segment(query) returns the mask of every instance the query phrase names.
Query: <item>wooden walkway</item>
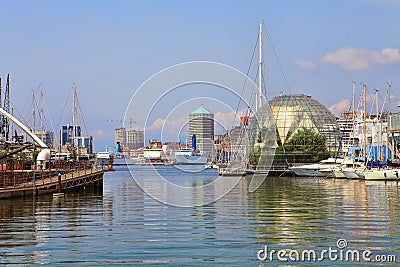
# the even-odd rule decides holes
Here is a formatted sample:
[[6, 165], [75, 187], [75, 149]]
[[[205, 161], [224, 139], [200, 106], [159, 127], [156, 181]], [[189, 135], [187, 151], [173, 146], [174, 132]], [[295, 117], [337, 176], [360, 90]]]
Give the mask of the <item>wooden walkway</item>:
[[[32, 179], [29, 181], [18, 183], [1, 188], [0, 189], [0, 198], [6, 198], [30, 195], [57, 192], [58, 177], [57, 175], [53, 175], [46, 178], [36, 180]], [[70, 172], [63, 173], [61, 177], [61, 191], [63, 192], [69, 189], [88, 185], [93, 184], [94, 186], [98, 185], [102, 185], [103, 175], [106, 170], [83, 169], [85, 170], [77, 170]], [[31, 171], [32, 177], [34, 176], [33, 170]], [[52, 172], [55, 174], [58, 172]]]

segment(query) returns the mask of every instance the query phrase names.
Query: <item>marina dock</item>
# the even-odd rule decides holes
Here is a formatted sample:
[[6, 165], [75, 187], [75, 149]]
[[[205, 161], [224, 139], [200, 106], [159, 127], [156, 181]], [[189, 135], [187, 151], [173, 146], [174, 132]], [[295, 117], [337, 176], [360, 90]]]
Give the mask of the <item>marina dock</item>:
[[102, 186], [105, 169], [95, 169], [87, 164], [70, 164], [68, 167], [64, 166], [64, 168], [55, 168], [41, 171], [39, 170], [14, 170], [0, 171], [0, 199], [15, 197], [24, 197], [30, 195], [60, 192], [64, 192], [69, 189], [88, 186]]

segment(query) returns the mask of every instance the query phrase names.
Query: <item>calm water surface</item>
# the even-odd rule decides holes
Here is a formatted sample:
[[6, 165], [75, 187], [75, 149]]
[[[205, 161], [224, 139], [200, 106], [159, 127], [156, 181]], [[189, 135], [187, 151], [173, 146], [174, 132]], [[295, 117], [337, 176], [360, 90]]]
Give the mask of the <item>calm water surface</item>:
[[[32, 198], [24, 199], [0, 200], [0, 264], [23, 264], [78, 265], [117, 264], [143, 266], [194, 266], [217, 265], [226, 266], [327, 265], [357, 265], [353, 262], [336, 261], [306, 262], [265, 262], [257, 260], [257, 252], [267, 245], [269, 249], [315, 250], [321, 251], [330, 247], [337, 249], [336, 242], [339, 238], [346, 239], [348, 249], [369, 250], [376, 254], [396, 255], [398, 263], [384, 263], [385, 266], [396, 266], [400, 261], [400, 186], [396, 183], [285, 177], [268, 177], [260, 189], [253, 193], [247, 193], [248, 178], [243, 178], [229, 194], [214, 203], [194, 208], [178, 208], [160, 203], [147, 196], [135, 183], [127, 169], [120, 168], [115, 172], [105, 173], [103, 189], [97, 190], [90, 188], [67, 193], [65, 199], [56, 200], [49, 196], [41, 196], [34, 202]], [[215, 170], [207, 170], [201, 173], [181, 173], [172, 166], [159, 167], [171, 179], [181, 183], [207, 183], [217, 177]], [[368, 264], [361, 260], [360, 265]]]

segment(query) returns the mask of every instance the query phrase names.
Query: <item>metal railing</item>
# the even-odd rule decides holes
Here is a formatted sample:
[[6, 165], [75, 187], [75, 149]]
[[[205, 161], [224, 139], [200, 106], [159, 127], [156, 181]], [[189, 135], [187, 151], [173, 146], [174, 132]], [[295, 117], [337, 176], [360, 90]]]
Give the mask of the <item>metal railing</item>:
[[[20, 187], [30, 187], [35, 184], [37, 186], [46, 184], [50, 184], [57, 181], [59, 172], [62, 176], [63, 181], [64, 180], [73, 178], [78, 175], [80, 176], [90, 174], [91, 174], [100, 170], [93, 168], [93, 163], [85, 161], [73, 162], [61, 161], [56, 162], [50, 162], [47, 169], [43, 170], [20, 170], [14, 169], [12, 165], [8, 170], [0, 170], [0, 189], [8, 189]], [[104, 168], [99, 169], [104, 171]]]

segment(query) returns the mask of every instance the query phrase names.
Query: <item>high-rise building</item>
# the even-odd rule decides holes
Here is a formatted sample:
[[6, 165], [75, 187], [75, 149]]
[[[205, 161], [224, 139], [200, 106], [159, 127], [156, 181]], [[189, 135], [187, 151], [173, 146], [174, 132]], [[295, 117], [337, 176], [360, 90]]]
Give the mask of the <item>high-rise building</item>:
[[72, 146], [79, 148], [79, 154], [92, 154], [93, 152], [93, 140], [92, 136], [83, 136], [81, 130], [81, 128], [78, 124], [75, 128], [75, 134], [73, 134], [74, 132], [74, 127], [71, 125], [63, 125], [60, 131], [60, 144], [63, 148], [68, 143]]
[[36, 136], [44, 142], [49, 148], [53, 148], [54, 142], [54, 133], [51, 131], [37, 131], [35, 132], [34, 132]]
[[144, 146], [144, 132], [139, 130], [135, 130], [131, 129], [126, 131], [126, 145], [129, 150], [132, 150], [140, 148]]
[[211, 159], [213, 157], [214, 137], [214, 114], [210, 113], [203, 105], [201, 105], [189, 115], [189, 134], [191, 138], [194, 134], [196, 137], [197, 145], [197, 149], [205, 153], [207, 157]]
[[122, 150], [125, 150], [126, 148], [126, 129], [123, 127], [119, 128], [116, 128], [115, 131], [115, 146], [118, 142], [120, 145]]
[[73, 135], [73, 126], [71, 125], [63, 125], [60, 132], [60, 142], [61, 146], [63, 146], [68, 142], [72, 145], [74, 145], [73, 136], [78, 137], [82, 136], [81, 133], [81, 128], [80, 126], [76, 126], [75, 129], [75, 135]]

